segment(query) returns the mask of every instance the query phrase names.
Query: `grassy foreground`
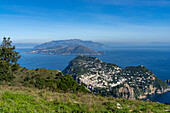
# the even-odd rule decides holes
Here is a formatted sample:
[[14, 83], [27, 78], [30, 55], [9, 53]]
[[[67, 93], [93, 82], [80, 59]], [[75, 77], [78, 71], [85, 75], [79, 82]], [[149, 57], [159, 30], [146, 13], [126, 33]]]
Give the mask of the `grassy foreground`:
[[39, 90], [35, 88], [30, 88], [13, 86], [1, 85], [0, 88], [0, 112], [4, 113], [7, 112], [13, 113], [14, 112], [29, 113], [27, 112], [36, 113], [34, 112], [42, 113], [47, 112], [51, 113], [56, 112], [79, 112], [110, 112], [123, 113], [134, 112], [139, 113], [137, 112], [150, 113], [162, 113], [170, 111], [170, 105], [161, 104], [156, 102], [145, 101], [137, 100], [133, 100], [117, 99], [110, 97], [105, 97], [97, 96], [90, 94], [86, 94], [80, 93], [76, 94], [68, 93], [60, 93], [52, 92], [44, 90]]

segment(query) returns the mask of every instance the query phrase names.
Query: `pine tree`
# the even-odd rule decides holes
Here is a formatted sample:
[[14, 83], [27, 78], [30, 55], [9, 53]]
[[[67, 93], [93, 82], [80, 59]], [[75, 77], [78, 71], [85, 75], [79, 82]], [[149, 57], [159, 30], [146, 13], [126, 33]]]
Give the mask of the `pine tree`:
[[1, 45], [0, 46], [0, 81], [11, 81], [14, 77], [12, 73], [14, 71], [18, 69], [19, 65], [17, 62], [20, 57], [19, 53], [15, 51], [13, 50], [15, 50], [15, 46], [12, 46], [12, 41], [10, 41], [10, 38], [8, 38], [4, 37]]

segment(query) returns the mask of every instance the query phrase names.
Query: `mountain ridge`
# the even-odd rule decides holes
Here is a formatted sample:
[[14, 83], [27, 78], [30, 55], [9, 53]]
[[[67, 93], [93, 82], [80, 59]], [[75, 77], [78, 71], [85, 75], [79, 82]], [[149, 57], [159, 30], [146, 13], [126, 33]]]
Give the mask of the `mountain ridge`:
[[85, 41], [78, 39], [69, 39], [67, 40], [60, 40], [52, 41], [41, 44], [34, 47], [36, 49], [40, 49], [48, 47], [57, 46], [55, 45], [66, 46], [75, 46], [82, 45], [87, 47], [91, 49], [93, 49], [104, 48], [105, 46], [105, 45], [98, 42], [89, 41]]
[[94, 50], [92, 50], [89, 48], [82, 45], [74, 46], [76, 47], [72, 46], [63, 46], [57, 45], [59, 46], [50, 47], [39, 49], [32, 50], [30, 51], [26, 51], [29, 53], [35, 53], [46, 54], [50, 54], [65, 55], [100, 55], [104, 53], [102, 52], [98, 52]]
[[49, 54], [66, 55], [100, 55], [105, 53], [102, 51], [97, 51], [91, 48], [95, 48], [100, 50], [102, 48], [106, 46], [102, 44], [97, 42], [89, 41], [85, 41], [78, 39], [71, 39], [69, 40], [60, 40], [48, 42], [38, 45], [34, 47], [34, 50], [28, 51], [26, 52], [31, 53], [36, 53]]

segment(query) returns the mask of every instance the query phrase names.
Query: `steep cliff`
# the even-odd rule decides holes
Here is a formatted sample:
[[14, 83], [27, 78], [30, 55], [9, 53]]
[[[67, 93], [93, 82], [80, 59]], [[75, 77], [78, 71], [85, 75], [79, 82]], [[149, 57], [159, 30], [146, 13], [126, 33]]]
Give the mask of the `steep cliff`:
[[83, 56], [81, 55], [72, 60], [69, 64], [63, 71], [64, 74], [68, 74], [72, 75], [75, 80], [79, 83], [83, 83], [94, 93], [99, 93], [104, 96], [112, 96], [118, 98], [124, 98], [129, 99], [127, 98], [133, 99], [142, 98], [146, 97], [147, 96], [145, 95], [158, 93], [159, 94], [163, 93], [167, 91], [168, 85], [155, 76], [153, 72], [147, 69], [145, 66], [141, 65], [136, 67], [134, 66], [124, 68], [124, 69], [114, 64], [103, 62], [95, 57], [91, 57]]

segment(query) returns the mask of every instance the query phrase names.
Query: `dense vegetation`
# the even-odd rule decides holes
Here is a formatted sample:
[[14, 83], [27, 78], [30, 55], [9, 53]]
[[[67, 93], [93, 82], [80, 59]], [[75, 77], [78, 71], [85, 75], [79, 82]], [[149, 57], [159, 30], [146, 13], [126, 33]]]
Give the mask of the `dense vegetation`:
[[12, 41], [11, 42], [9, 37], [8, 39], [4, 37], [3, 40], [3, 41], [0, 47], [0, 84], [3, 85], [23, 86], [30, 87], [35, 87], [41, 89], [46, 89], [59, 92], [74, 92], [74, 93], [78, 92], [82, 92], [86, 93], [88, 92], [83, 85], [79, 85], [71, 76], [66, 74], [64, 76], [60, 71], [56, 70], [38, 69], [38, 68], [35, 70], [30, 70], [23, 67], [20, 67], [18, 63], [17, 62], [20, 57], [18, 52], [15, 51], [15, 46], [13, 46], [11, 45]]
[[40, 69], [31, 70], [21, 67], [16, 71], [14, 73], [15, 78], [11, 84], [12, 85], [18, 85], [20, 84], [27, 87], [35, 87], [41, 89], [46, 89], [57, 92], [74, 92], [74, 93], [78, 92], [82, 92], [86, 93], [88, 92], [83, 85], [79, 85], [71, 76], [67, 74], [63, 75], [60, 71], [56, 70]]

